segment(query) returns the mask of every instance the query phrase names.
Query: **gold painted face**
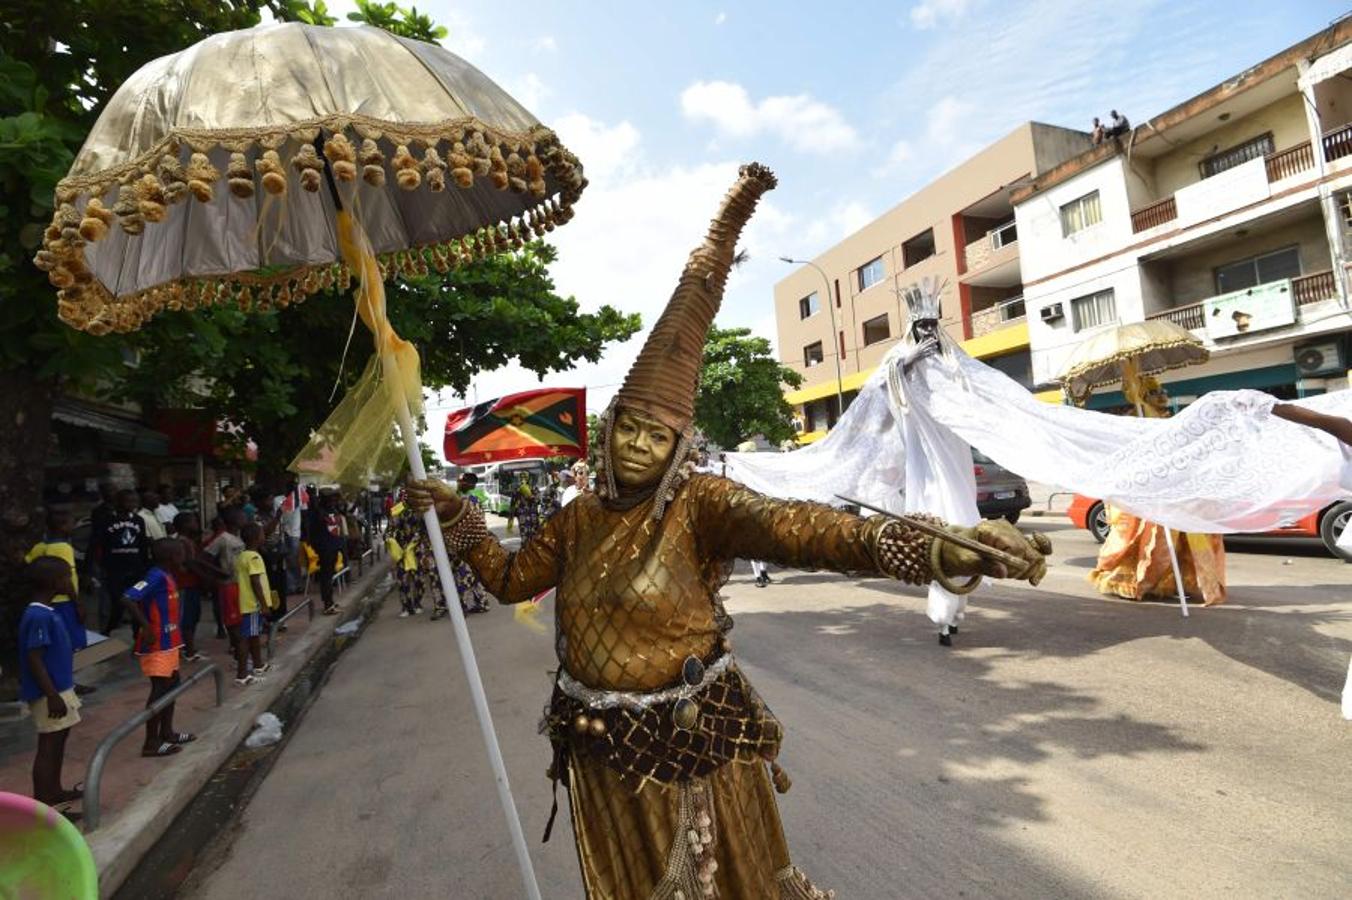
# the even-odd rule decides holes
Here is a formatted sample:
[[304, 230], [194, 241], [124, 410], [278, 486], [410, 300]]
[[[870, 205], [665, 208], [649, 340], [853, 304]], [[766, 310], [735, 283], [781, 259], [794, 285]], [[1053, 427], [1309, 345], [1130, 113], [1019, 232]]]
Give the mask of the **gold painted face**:
[[677, 442], [675, 431], [651, 418], [627, 409], [619, 409], [611, 431], [610, 448], [615, 480], [619, 486], [630, 488], [646, 487], [660, 479], [667, 467]]

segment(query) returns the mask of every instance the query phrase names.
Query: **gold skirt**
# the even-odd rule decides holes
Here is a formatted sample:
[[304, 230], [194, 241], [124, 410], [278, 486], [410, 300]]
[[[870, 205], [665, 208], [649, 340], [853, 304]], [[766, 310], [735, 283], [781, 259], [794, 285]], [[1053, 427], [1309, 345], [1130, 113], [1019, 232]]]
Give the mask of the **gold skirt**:
[[[1108, 513], [1111, 530], [1099, 553], [1097, 564], [1089, 577], [1101, 593], [1133, 600], [1151, 597], [1170, 598], [1177, 593], [1168, 547], [1167, 530], [1109, 505]], [[1224, 544], [1220, 535], [1173, 532], [1173, 539], [1185, 590], [1190, 597], [1201, 597], [1205, 606], [1220, 604], [1226, 599]]]
[[752, 761], [728, 763], [704, 778], [670, 786], [647, 780], [637, 792], [623, 782], [617, 772], [577, 754], [569, 763], [569, 799], [580, 865], [588, 900], [698, 900], [708, 897], [742, 900], [806, 900], [832, 896], [817, 890], [792, 866], [765, 763]]

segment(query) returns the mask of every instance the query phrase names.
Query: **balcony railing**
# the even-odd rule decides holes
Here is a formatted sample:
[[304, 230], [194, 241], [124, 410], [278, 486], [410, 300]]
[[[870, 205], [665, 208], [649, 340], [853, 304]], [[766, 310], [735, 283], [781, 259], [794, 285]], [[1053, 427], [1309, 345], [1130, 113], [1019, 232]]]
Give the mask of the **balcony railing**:
[[1268, 155], [1265, 160], [1268, 182], [1275, 182], [1307, 170], [1313, 168], [1314, 162], [1311, 142], [1307, 141], [1288, 149]]
[[[1297, 307], [1336, 298], [1337, 294], [1336, 282], [1332, 269], [1290, 279], [1292, 294]], [[1166, 319], [1188, 330], [1199, 331], [1207, 327], [1204, 309], [1206, 301], [1203, 302], [1169, 309], [1147, 316], [1148, 319]]]
[[1325, 162], [1331, 162], [1335, 160], [1352, 154], [1352, 122], [1335, 128], [1325, 133], [1322, 140]]
[[1164, 319], [1172, 322], [1188, 330], [1202, 330], [1205, 326], [1204, 304], [1199, 303], [1166, 310], [1146, 317], [1151, 320]]
[[1017, 232], [1015, 222], [1010, 220], [979, 238], [966, 245], [964, 251], [967, 271], [972, 271], [985, 265], [995, 253], [1017, 241]]
[[1335, 298], [1337, 294], [1336, 281], [1332, 270], [1328, 270], [1291, 279], [1292, 291], [1296, 304], [1300, 306]]
[[1177, 218], [1178, 213], [1174, 196], [1170, 196], [1151, 205], [1132, 212], [1131, 216], [1133, 232], [1136, 233], [1156, 227]]
[[1017, 296], [985, 309], [973, 312], [970, 317], [973, 337], [977, 337], [1023, 321], [1027, 315], [1023, 296]]

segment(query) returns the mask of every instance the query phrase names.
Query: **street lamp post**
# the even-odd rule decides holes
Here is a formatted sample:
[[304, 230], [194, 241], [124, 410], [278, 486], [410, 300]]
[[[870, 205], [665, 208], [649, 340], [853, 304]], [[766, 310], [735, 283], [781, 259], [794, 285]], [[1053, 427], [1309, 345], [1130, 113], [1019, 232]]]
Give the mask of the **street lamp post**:
[[[794, 265], [806, 265], [811, 267], [821, 275], [826, 290], [825, 294], [831, 326], [831, 343], [833, 351], [840, 351], [840, 342], [834, 314], [834, 306], [829, 278], [821, 267], [812, 261], [795, 259], [787, 256], [780, 256], [780, 261]], [[841, 363], [842, 352], [833, 352], [837, 376], [837, 412], [838, 420], [844, 413], [843, 386]]]

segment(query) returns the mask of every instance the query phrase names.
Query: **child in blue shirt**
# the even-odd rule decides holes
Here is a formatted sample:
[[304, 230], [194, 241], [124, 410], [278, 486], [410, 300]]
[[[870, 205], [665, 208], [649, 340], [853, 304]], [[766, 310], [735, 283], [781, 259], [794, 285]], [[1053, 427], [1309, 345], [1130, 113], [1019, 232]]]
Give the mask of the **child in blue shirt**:
[[51, 806], [79, 799], [80, 791], [62, 789], [61, 776], [66, 742], [70, 729], [79, 722], [80, 701], [74, 692], [73, 651], [66, 627], [53, 608], [52, 601], [56, 595], [74, 595], [71, 566], [59, 558], [43, 555], [27, 565], [24, 571], [30, 601], [21, 618], [18, 633], [20, 665], [20, 699], [28, 704], [38, 735], [38, 744], [32, 771], [34, 798]]
[[[74, 573], [76, 566], [75, 552], [70, 540], [74, 524], [73, 517], [68, 510], [54, 509], [49, 511], [46, 522], [46, 534], [43, 541], [33, 546], [24, 558], [26, 563], [43, 556], [51, 556], [65, 561]], [[77, 653], [87, 647], [87, 636], [79, 594], [79, 582], [77, 574], [72, 574], [73, 594], [53, 596], [51, 603], [53, 609], [66, 626], [73, 649]], [[75, 687], [77, 695], [82, 696], [95, 692], [96, 688], [77, 683]]]

